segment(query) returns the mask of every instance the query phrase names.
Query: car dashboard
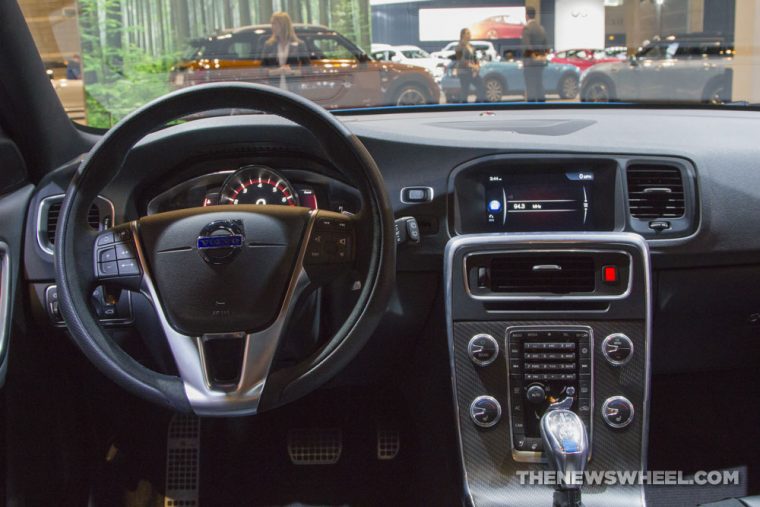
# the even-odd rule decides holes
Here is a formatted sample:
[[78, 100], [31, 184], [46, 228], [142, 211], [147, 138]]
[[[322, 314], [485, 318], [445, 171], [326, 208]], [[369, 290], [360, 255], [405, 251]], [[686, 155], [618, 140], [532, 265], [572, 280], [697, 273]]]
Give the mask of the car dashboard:
[[[419, 234], [416, 241], [399, 241], [397, 248], [398, 291], [374, 339], [401, 358], [426, 324], [417, 317], [440, 305], [439, 324], [446, 332], [437, 337], [449, 360], [452, 397], [463, 493], [473, 504], [544, 505], [551, 501], [552, 487], [523, 488], [515, 481], [520, 471], [539, 470], [547, 460], [535, 421], [551, 404], [567, 398], [589, 432], [592, 447], [591, 470], [647, 468], [652, 375], [748, 366], [757, 344], [758, 327], [746, 323], [760, 294], [760, 272], [752, 267], [760, 256], [760, 225], [746, 218], [760, 215], [760, 173], [756, 169], [757, 113], [725, 110], [567, 109], [525, 109], [513, 110], [355, 114], [341, 117], [346, 126], [362, 141], [379, 166], [396, 219], [416, 222]], [[118, 176], [104, 190], [93, 227], [101, 229], [156, 213], [207, 205], [279, 204], [354, 214], [362, 212], [360, 195], [309, 133], [295, 124], [263, 114], [200, 119], [154, 132], [134, 147]], [[29, 207], [25, 269], [39, 318], [63, 326], [56, 311], [50, 228], [56, 226], [50, 203], [61, 198], [80, 161], [73, 161], [44, 179]], [[137, 292], [110, 309], [105, 289], [95, 296], [104, 322], [117, 330], [150, 320]], [[584, 488], [584, 505], [644, 504], [642, 485]]]

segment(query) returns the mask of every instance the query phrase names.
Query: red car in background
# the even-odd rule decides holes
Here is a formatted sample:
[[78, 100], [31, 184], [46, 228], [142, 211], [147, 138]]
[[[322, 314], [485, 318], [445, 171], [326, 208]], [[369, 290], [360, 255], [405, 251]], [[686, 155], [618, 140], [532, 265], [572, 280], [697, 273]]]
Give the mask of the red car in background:
[[518, 39], [522, 38], [524, 25], [520, 22], [516, 22], [511, 16], [505, 15], [497, 15], [482, 20], [475, 23], [469, 27], [472, 35], [472, 39], [486, 39], [490, 40], [501, 39]]
[[581, 72], [598, 63], [617, 62], [626, 59], [626, 48], [622, 47], [620, 48], [592, 49], [576, 49], [557, 52], [550, 54], [549, 58], [552, 63], [565, 64], [569, 64], [578, 67]]

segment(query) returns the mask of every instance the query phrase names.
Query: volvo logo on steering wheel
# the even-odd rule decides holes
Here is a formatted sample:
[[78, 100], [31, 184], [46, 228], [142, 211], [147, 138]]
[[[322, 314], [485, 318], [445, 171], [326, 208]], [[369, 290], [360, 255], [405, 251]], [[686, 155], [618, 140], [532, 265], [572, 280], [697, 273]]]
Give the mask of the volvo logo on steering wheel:
[[197, 239], [197, 248], [200, 255], [207, 263], [214, 264], [222, 264], [230, 262], [240, 251], [245, 242], [245, 236], [242, 220], [219, 220], [210, 223], [202, 229]]

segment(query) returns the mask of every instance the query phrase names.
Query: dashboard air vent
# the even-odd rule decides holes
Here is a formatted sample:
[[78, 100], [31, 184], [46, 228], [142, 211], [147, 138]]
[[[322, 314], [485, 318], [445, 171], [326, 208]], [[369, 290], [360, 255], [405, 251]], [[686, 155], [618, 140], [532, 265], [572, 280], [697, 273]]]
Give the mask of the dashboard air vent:
[[[58, 196], [54, 196], [44, 199], [40, 207], [39, 214], [39, 220], [38, 241], [43, 250], [52, 254], [63, 200], [63, 195]], [[111, 206], [108, 201], [99, 196], [89, 209], [87, 217], [88, 224], [95, 230], [101, 230], [112, 226]]]
[[632, 216], [639, 219], [678, 218], [683, 216], [685, 211], [684, 186], [681, 172], [677, 167], [658, 165], [642, 165], [630, 165], [627, 170], [628, 194], [629, 209]]
[[100, 210], [94, 203], [88, 211], [88, 218], [87, 216], [88, 223], [93, 229], [98, 230], [100, 229]]
[[46, 233], [47, 242], [51, 246], [55, 244], [55, 238], [59, 216], [62, 204], [62, 201], [58, 201], [50, 204], [47, 213], [46, 222], [47, 226]]
[[565, 294], [578, 292], [589, 293], [595, 290], [596, 275], [593, 256], [585, 255], [529, 255], [523, 256], [511, 255], [511, 256], [491, 259], [490, 279], [492, 292], [509, 293], [542, 293]]

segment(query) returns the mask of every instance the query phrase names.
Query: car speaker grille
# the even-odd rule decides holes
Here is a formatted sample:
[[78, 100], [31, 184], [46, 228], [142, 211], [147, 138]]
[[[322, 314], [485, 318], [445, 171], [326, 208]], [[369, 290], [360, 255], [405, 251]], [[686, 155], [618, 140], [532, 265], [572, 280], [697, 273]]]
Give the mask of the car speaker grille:
[[573, 255], [535, 255], [525, 256], [511, 255], [494, 259], [491, 262], [491, 291], [502, 293], [553, 293], [557, 294], [580, 293], [589, 293], [595, 291], [595, 281], [596, 277], [593, 257], [589, 256]]
[[684, 188], [681, 171], [677, 167], [667, 166], [645, 165], [634, 165], [627, 168], [628, 198], [630, 212], [633, 217], [643, 219], [668, 218], [678, 218], [683, 216], [685, 211]]

